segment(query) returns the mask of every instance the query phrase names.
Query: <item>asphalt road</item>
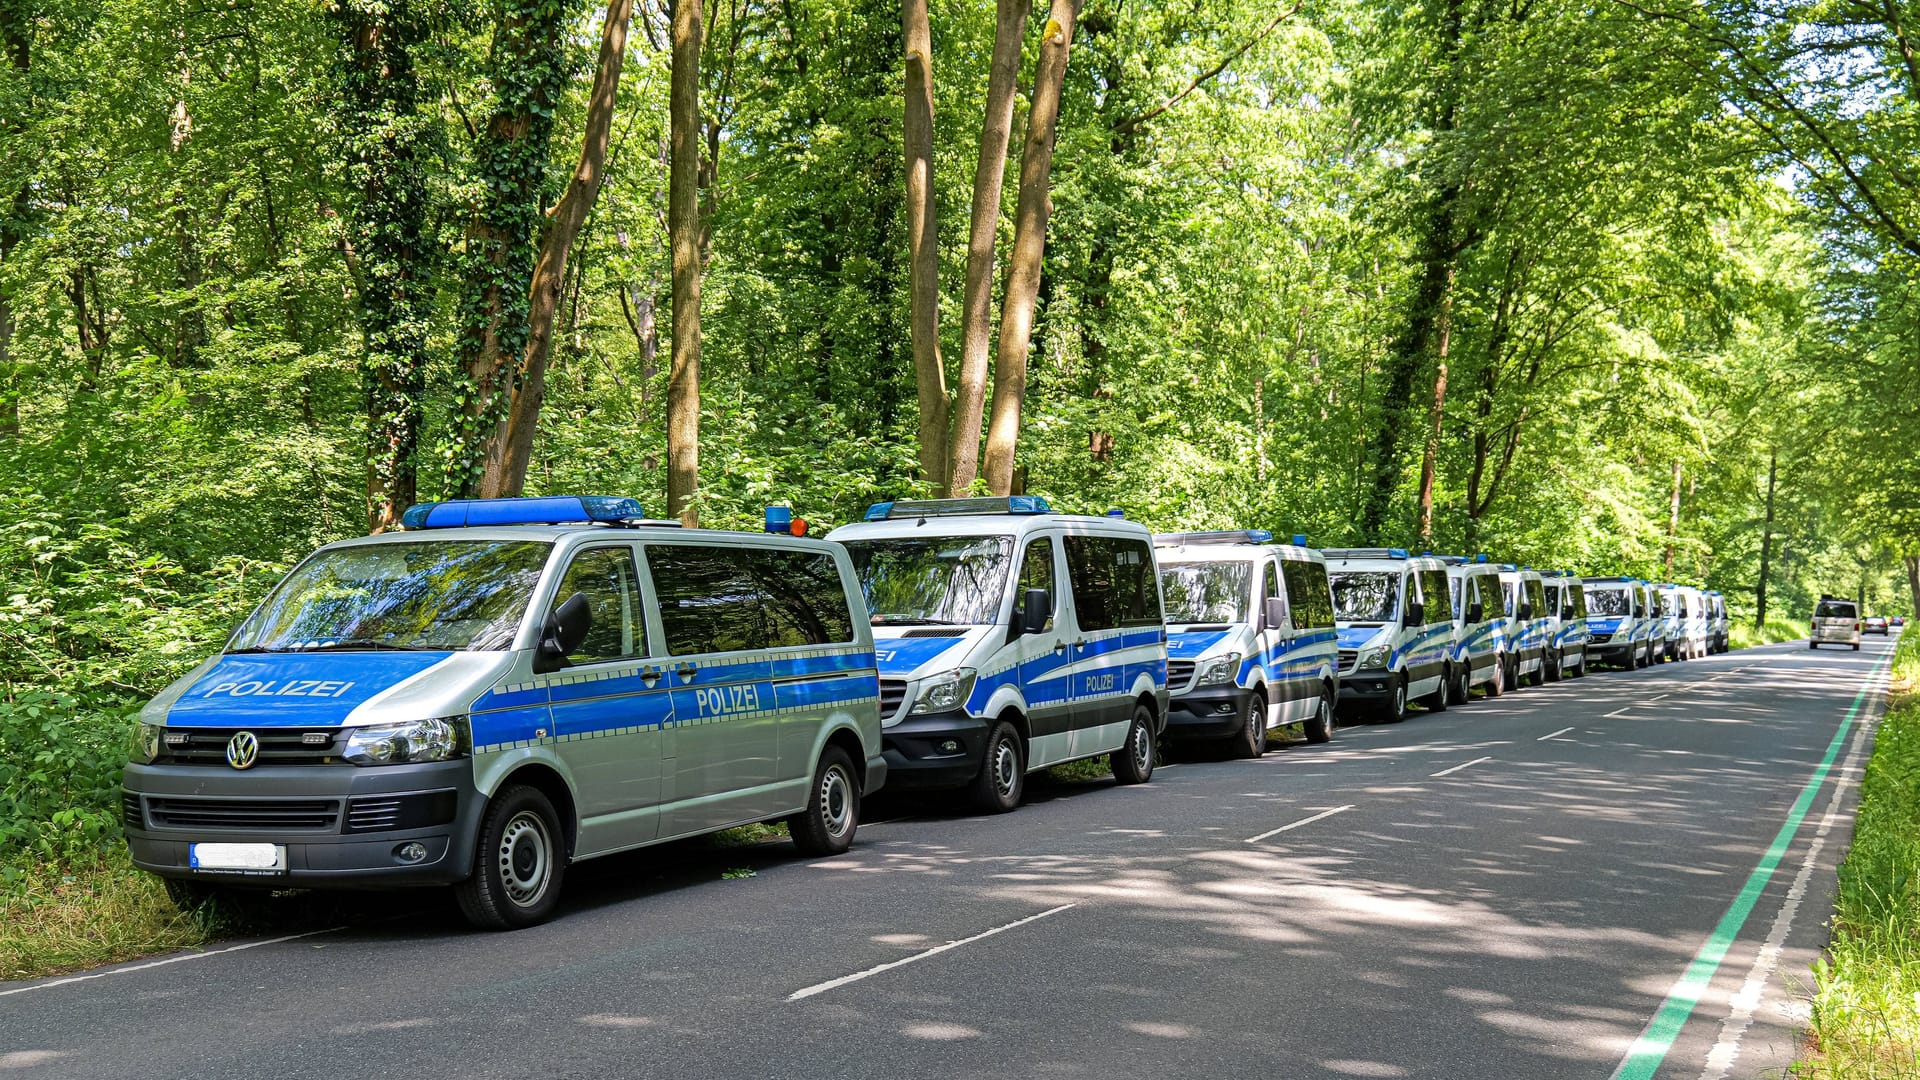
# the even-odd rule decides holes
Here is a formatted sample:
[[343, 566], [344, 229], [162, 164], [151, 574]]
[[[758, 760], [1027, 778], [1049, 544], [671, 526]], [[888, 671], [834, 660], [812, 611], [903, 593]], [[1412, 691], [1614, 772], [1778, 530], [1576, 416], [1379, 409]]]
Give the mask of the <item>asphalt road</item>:
[[1890, 644], [1873, 638], [1859, 653], [1784, 645], [1636, 672], [1605, 672], [1387, 726], [1343, 728], [1329, 747], [1290, 743], [1255, 761], [1183, 761], [1133, 789], [1102, 781], [1030, 786], [1030, 803], [1009, 817], [981, 818], [915, 804], [879, 806], [847, 857], [807, 863], [781, 841], [747, 847], [684, 845], [576, 868], [557, 920], [506, 936], [466, 932], [449, 906], [402, 896], [351, 915], [345, 929], [38, 983], [0, 984], [0, 1073], [30, 1077], [408, 1077], [876, 1077], [1609, 1077], [1639, 1048], [1620, 1076], [1776, 1076], [1795, 1051], [1794, 991], [1820, 942]]

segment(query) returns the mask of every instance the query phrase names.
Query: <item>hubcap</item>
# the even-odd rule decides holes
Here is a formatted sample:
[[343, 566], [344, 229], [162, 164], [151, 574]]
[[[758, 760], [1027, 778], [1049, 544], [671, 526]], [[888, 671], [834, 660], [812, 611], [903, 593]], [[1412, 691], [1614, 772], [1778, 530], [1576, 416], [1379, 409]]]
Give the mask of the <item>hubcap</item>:
[[1139, 771], [1143, 772], [1151, 765], [1152, 749], [1152, 738], [1146, 727], [1136, 720], [1134, 726], [1134, 734], [1132, 742], [1133, 763]]
[[1330, 737], [1335, 729], [1336, 722], [1333, 710], [1327, 698], [1323, 693], [1319, 705], [1319, 722]]
[[1009, 741], [1004, 739], [996, 744], [993, 765], [995, 786], [998, 793], [1004, 797], [1011, 795], [1018, 777], [1017, 754]]
[[828, 832], [835, 837], [844, 835], [853, 824], [853, 804], [851, 783], [843, 770], [836, 765], [827, 769], [821, 780], [820, 795], [821, 814]]
[[1394, 713], [1397, 716], [1404, 712], [1406, 697], [1406, 691], [1404, 685], [1397, 685], [1395, 688], [1393, 701]]
[[546, 826], [539, 816], [530, 811], [522, 811], [511, 819], [503, 831], [497, 859], [500, 879], [509, 900], [521, 908], [533, 906], [545, 895], [552, 873], [552, 843]]
[[1251, 744], [1257, 747], [1262, 740], [1265, 730], [1265, 708], [1256, 697], [1249, 705], [1247, 734]]

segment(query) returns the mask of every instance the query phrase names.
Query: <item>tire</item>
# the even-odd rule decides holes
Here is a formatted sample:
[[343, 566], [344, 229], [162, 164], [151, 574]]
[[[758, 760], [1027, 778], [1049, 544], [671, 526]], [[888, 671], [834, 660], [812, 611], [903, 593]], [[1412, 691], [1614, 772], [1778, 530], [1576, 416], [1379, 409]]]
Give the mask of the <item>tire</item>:
[[1436, 713], [1445, 711], [1448, 707], [1448, 685], [1451, 679], [1451, 669], [1444, 665], [1439, 687], [1431, 693], [1419, 699], [1419, 703], [1430, 712]]
[[1257, 692], [1249, 698], [1245, 716], [1239, 732], [1232, 741], [1233, 756], [1242, 759], [1252, 759], [1262, 757], [1268, 751], [1267, 711], [1263, 695]]
[[1817, 642], [1810, 641], [1808, 646], [1810, 651], [1817, 650], [1818, 646]]
[[1382, 723], [1395, 724], [1403, 722], [1407, 717], [1406, 679], [1403, 675], [1394, 678], [1391, 684], [1387, 703], [1379, 707], [1378, 718]]
[[1447, 683], [1447, 696], [1450, 705], [1466, 705], [1471, 701], [1471, 661], [1466, 665], [1459, 667]]
[[1484, 692], [1487, 699], [1499, 698], [1506, 690], [1507, 682], [1506, 675], [1507, 665], [1504, 657], [1496, 656], [1493, 675], [1484, 685]]
[[1852, 650], [1857, 652], [1861, 648], [1860, 644], [1857, 642], [1852, 644]]
[[1547, 654], [1543, 659], [1542, 666], [1544, 681], [1549, 682], [1560, 682], [1564, 674], [1561, 668], [1561, 658], [1556, 654]]
[[792, 842], [803, 856], [822, 857], [842, 854], [850, 848], [858, 826], [860, 803], [860, 793], [857, 773], [849, 756], [840, 747], [828, 746], [823, 752], [817, 765], [806, 810], [787, 818]]
[[1636, 650], [1631, 659], [1628, 666], [1630, 670], [1641, 670], [1648, 666], [1649, 658], [1647, 650]]
[[558, 899], [566, 867], [567, 854], [558, 817], [549, 799], [536, 788], [517, 784], [501, 790], [489, 804], [479, 831], [472, 874], [453, 889], [463, 914], [476, 929], [507, 930], [532, 926], [550, 919]]
[[1303, 730], [1306, 740], [1311, 743], [1326, 743], [1330, 742], [1337, 727], [1337, 718], [1333, 692], [1327, 688], [1323, 687], [1315, 714], [1303, 722]]
[[1153, 730], [1154, 717], [1151, 709], [1143, 703], [1137, 702], [1124, 746], [1110, 755], [1110, 765], [1117, 781], [1124, 785], [1145, 783], [1150, 779], [1156, 763], [1156, 748]]
[[990, 729], [981, 769], [969, 788], [969, 800], [977, 811], [988, 813], [1005, 813], [1017, 808], [1023, 796], [1026, 759], [1024, 746], [1016, 729], [1007, 721], [998, 721]]

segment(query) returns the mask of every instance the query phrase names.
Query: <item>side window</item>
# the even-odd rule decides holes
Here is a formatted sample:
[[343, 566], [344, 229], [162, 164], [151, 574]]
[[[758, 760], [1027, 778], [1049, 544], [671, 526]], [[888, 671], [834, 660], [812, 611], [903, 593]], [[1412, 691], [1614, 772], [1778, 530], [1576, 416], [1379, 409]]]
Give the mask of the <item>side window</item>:
[[1517, 615], [1516, 599], [1517, 583], [1502, 580], [1502, 591], [1504, 598], [1504, 613], [1508, 618]]
[[854, 641], [853, 618], [836, 561], [827, 553], [765, 548], [750, 553], [749, 564], [763, 598], [769, 645], [775, 648]]
[[767, 648], [768, 637], [760, 589], [742, 548], [673, 544], [647, 545], [646, 552], [669, 654], [678, 655]]
[[1120, 627], [1154, 625], [1162, 620], [1151, 548], [1145, 541], [1103, 536], [1068, 536], [1063, 538], [1079, 627], [1083, 631], [1098, 631]]
[[648, 651], [643, 611], [633, 556], [630, 547], [591, 547], [574, 554], [552, 603], [555, 608], [579, 594], [589, 603], [590, 621], [588, 632], [579, 649], [566, 658], [571, 666], [644, 656]]
[[1334, 615], [1326, 571], [1323, 564], [1306, 561], [1288, 560], [1282, 563], [1294, 626], [1298, 629], [1324, 629], [1334, 626]]
[[1452, 609], [1453, 604], [1446, 571], [1437, 569], [1420, 570], [1421, 583], [1426, 605], [1426, 620], [1430, 623], [1440, 621], [1445, 617], [1444, 613]]
[[1573, 614], [1574, 619], [1588, 619], [1588, 610], [1583, 585], [1576, 582], [1569, 586], [1572, 598]]
[[1547, 617], [1549, 610], [1546, 605], [1542, 584], [1538, 581], [1525, 581], [1524, 586], [1527, 593], [1527, 597], [1533, 609], [1533, 618], [1540, 619]]
[[1053, 603], [1045, 624], [1045, 631], [1052, 631], [1059, 603], [1055, 555], [1051, 538], [1043, 537], [1030, 541], [1025, 548], [1015, 598], [1013, 626], [1017, 628], [1024, 625], [1026, 592], [1030, 589], [1046, 589]]

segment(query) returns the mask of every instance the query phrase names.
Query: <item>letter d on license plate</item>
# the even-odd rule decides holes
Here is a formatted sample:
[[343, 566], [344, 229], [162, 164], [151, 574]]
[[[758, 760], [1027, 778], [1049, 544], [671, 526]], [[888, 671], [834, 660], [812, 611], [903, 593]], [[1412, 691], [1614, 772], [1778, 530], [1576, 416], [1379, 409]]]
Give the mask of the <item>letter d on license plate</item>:
[[280, 872], [286, 870], [286, 848], [282, 845], [255, 843], [192, 843], [190, 847], [190, 864], [194, 869], [266, 873]]

